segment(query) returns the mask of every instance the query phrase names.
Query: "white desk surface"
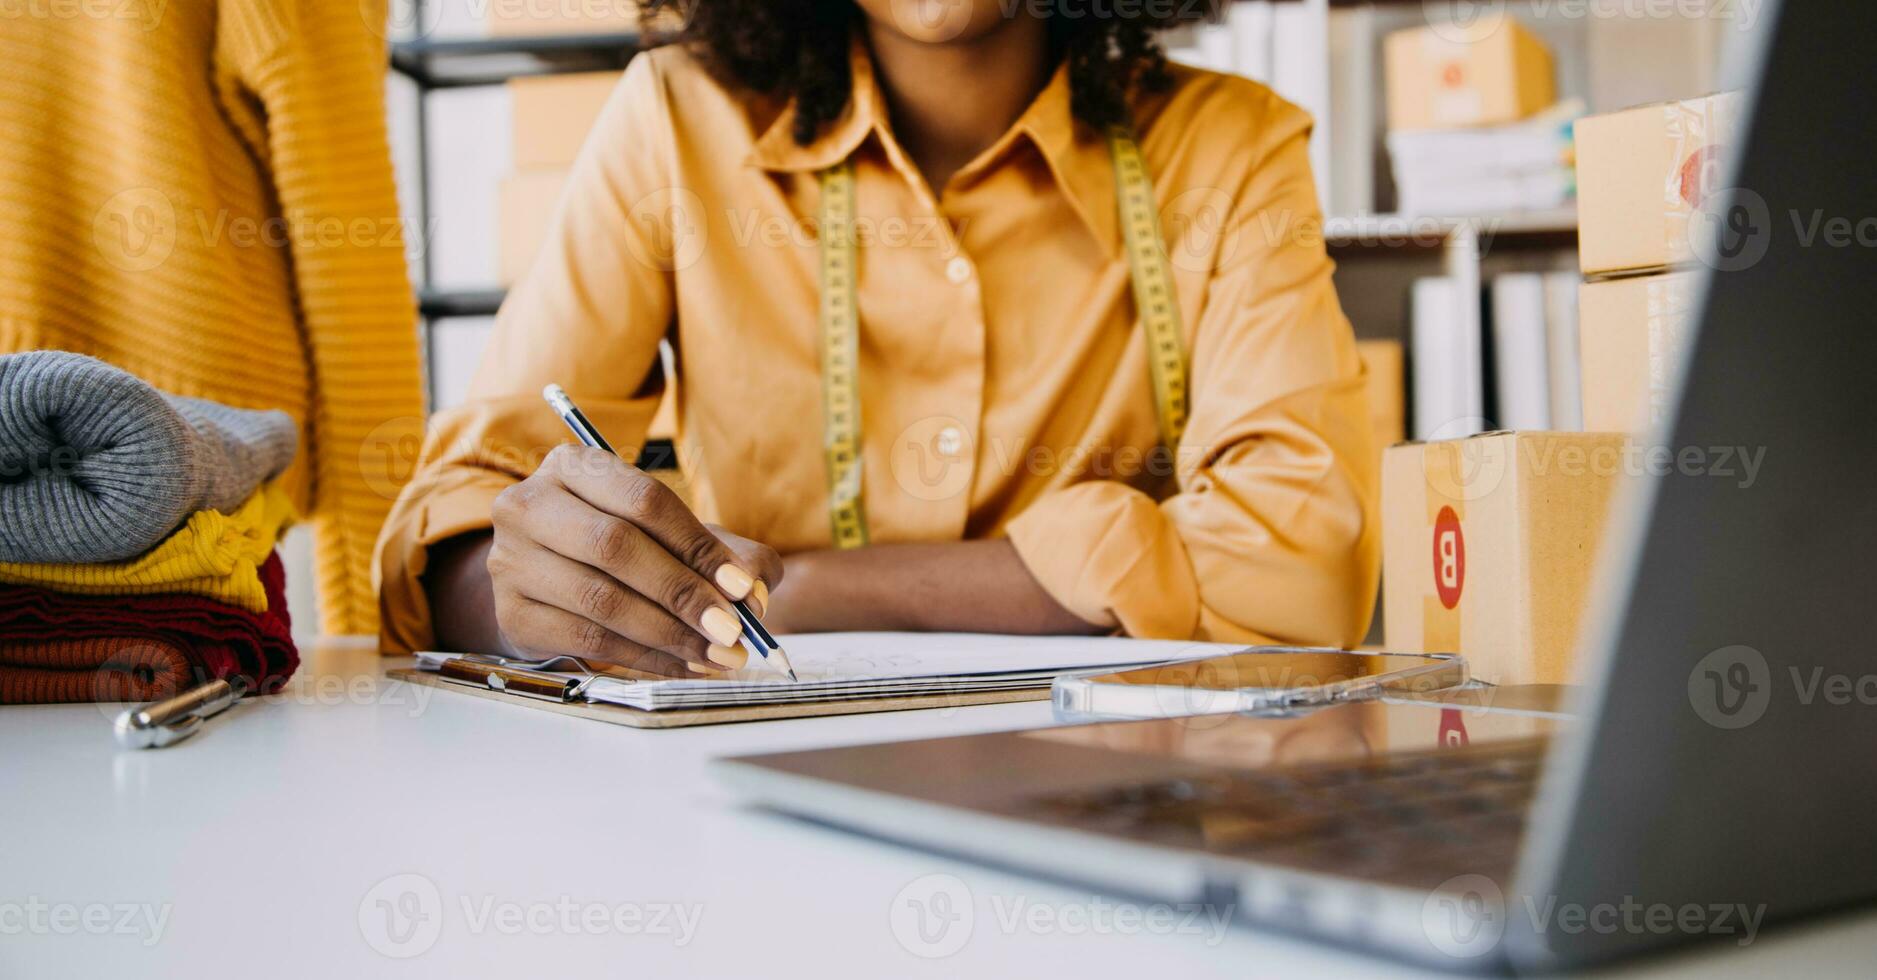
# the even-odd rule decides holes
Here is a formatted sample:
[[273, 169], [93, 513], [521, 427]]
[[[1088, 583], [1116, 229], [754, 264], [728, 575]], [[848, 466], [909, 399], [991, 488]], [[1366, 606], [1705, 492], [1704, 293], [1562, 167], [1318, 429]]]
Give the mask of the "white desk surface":
[[[107, 710], [93, 705], [0, 708], [0, 977], [729, 976], [1318, 977], [1419, 974], [1388, 962], [1264, 933], [1162, 924], [1156, 932], [1087, 893], [740, 808], [704, 769], [718, 755], [1048, 725], [1046, 702], [647, 732], [503, 706], [387, 680], [375, 652], [329, 644], [315, 651], [286, 695], [242, 707], [176, 748], [130, 753], [113, 748]], [[1714, 977], [1803, 973], [1811, 978], [1871, 975], [1877, 914], [1770, 932], [1749, 948], [1711, 947], [1641, 964], [1638, 974]], [[896, 936], [889, 913], [902, 889], [933, 886], [935, 874], [956, 876], [968, 891], [973, 917], [959, 949], [942, 960], [917, 957]], [[695, 917], [686, 943], [678, 914]]]

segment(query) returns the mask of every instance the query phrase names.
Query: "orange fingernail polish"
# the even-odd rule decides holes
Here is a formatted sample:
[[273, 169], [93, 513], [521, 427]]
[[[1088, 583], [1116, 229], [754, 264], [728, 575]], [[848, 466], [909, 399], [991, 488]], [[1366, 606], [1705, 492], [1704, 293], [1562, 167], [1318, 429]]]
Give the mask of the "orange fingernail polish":
[[739, 669], [746, 665], [748, 653], [739, 647], [713, 645], [708, 648], [707, 656], [710, 661], [727, 669]]
[[749, 595], [754, 581], [750, 574], [733, 564], [724, 564], [715, 572], [715, 581], [722, 590], [733, 599], [742, 599]]
[[737, 644], [741, 635], [741, 627], [736, 615], [725, 607], [712, 606], [701, 616], [701, 624], [705, 633], [721, 646], [731, 646]]

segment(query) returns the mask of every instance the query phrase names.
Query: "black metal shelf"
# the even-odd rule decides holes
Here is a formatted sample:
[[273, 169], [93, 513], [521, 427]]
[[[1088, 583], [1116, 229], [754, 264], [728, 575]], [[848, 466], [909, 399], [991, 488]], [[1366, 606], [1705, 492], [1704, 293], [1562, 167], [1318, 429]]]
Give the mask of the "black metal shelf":
[[431, 90], [496, 85], [520, 77], [622, 69], [642, 47], [645, 37], [637, 32], [444, 40], [420, 39], [392, 43], [389, 62], [392, 69], [412, 80], [420, 89]]
[[440, 319], [491, 316], [497, 312], [506, 296], [506, 289], [461, 290], [424, 288], [419, 290], [417, 297], [419, 314], [428, 319]]

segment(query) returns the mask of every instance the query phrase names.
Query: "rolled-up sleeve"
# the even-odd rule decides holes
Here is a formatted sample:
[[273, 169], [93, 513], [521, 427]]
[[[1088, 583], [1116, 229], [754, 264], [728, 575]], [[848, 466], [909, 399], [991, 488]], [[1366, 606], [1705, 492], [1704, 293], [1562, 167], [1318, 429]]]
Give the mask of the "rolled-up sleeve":
[[570, 440], [567, 431], [542, 400], [540, 390], [550, 382], [562, 385], [622, 454], [636, 454], [658, 404], [657, 349], [673, 317], [671, 258], [683, 218], [668, 205], [678, 194], [672, 179], [670, 121], [655, 58], [635, 59], [603, 110], [573, 168], [542, 252], [505, 302], [465, 404], [431, 418], [411, 480], [401, 493], [378, 541], [374, 573], [381, 611], [381, 647], [390, 654], [428, 647], [435, 636], [422, 580], [430, 546], [491, 525], [491, 503], [503, 490], [529, 475], [553, 447]]
[[1261, 158], [1239, 185], [1190, 346], [1191, 412], [1176, 455], [1177, 493], [1158, 501], [1132, 486], [1114, 481], [1088, 481], [1046, 493], [1008, 524], [1006, 531], [1031, 572], [1055, 599], [1084, 619], [1134, 636], [1351, 646], [1361, 641], [1373, 609], [1381, 559], [1377, 510], [1378, 461], [1368, 421], [1364, 376], [1349, 325], [1335, 295], [1307, 153], [1309, 119], [1281, 103]]

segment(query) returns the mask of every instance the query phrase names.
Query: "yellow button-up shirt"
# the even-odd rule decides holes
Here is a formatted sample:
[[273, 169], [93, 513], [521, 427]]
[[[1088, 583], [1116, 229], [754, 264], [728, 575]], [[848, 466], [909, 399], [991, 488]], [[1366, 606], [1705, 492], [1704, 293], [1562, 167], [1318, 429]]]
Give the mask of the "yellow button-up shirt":
[[386, 648], [422, 648], [432, 637], [421, 580], [427, 545], [490, 524], [491, 501], [569, 437], [538, 393], [559, 382], [625, 454], [641, 443], [664, 382], [657, 345], [668, 338], [676, 354], [680, 462], [701, 517], [786, 552], [829, 547], [832, 538], [822, 416], [816, 173], [844, 159], [855, 165], [864, 511], [875, 543], [1007, 536], [1043, 588], [1079, 617], [1135, 636], [1351, 644], [1364, 636], [1378, 578], [1377, 477], [1358, 354], [1333, 289], [1307, 153], [1309, 117], [1254, 81], [1174, 66], [1172, 88], [1136, 100], [1135, 131], [1155, 186], [1190, 362], [1191, 417], [1172, 459], [1152, 453], [1159, 440], [1144, 338], [1133, 299], [1106, 137], [1073, 119], [1064, 67], [1016, 123], [935, 195], [897, 141], [863, 46], [855, 45], [852, 96], [844, 113], [806, 147], [792, 140], [792, 108], [722, 86], [685, 50], [664, 47], [634, 60], [587, 139], [541, 255], [505, 304], [466, 405], [438, 414], [378, 548]]

